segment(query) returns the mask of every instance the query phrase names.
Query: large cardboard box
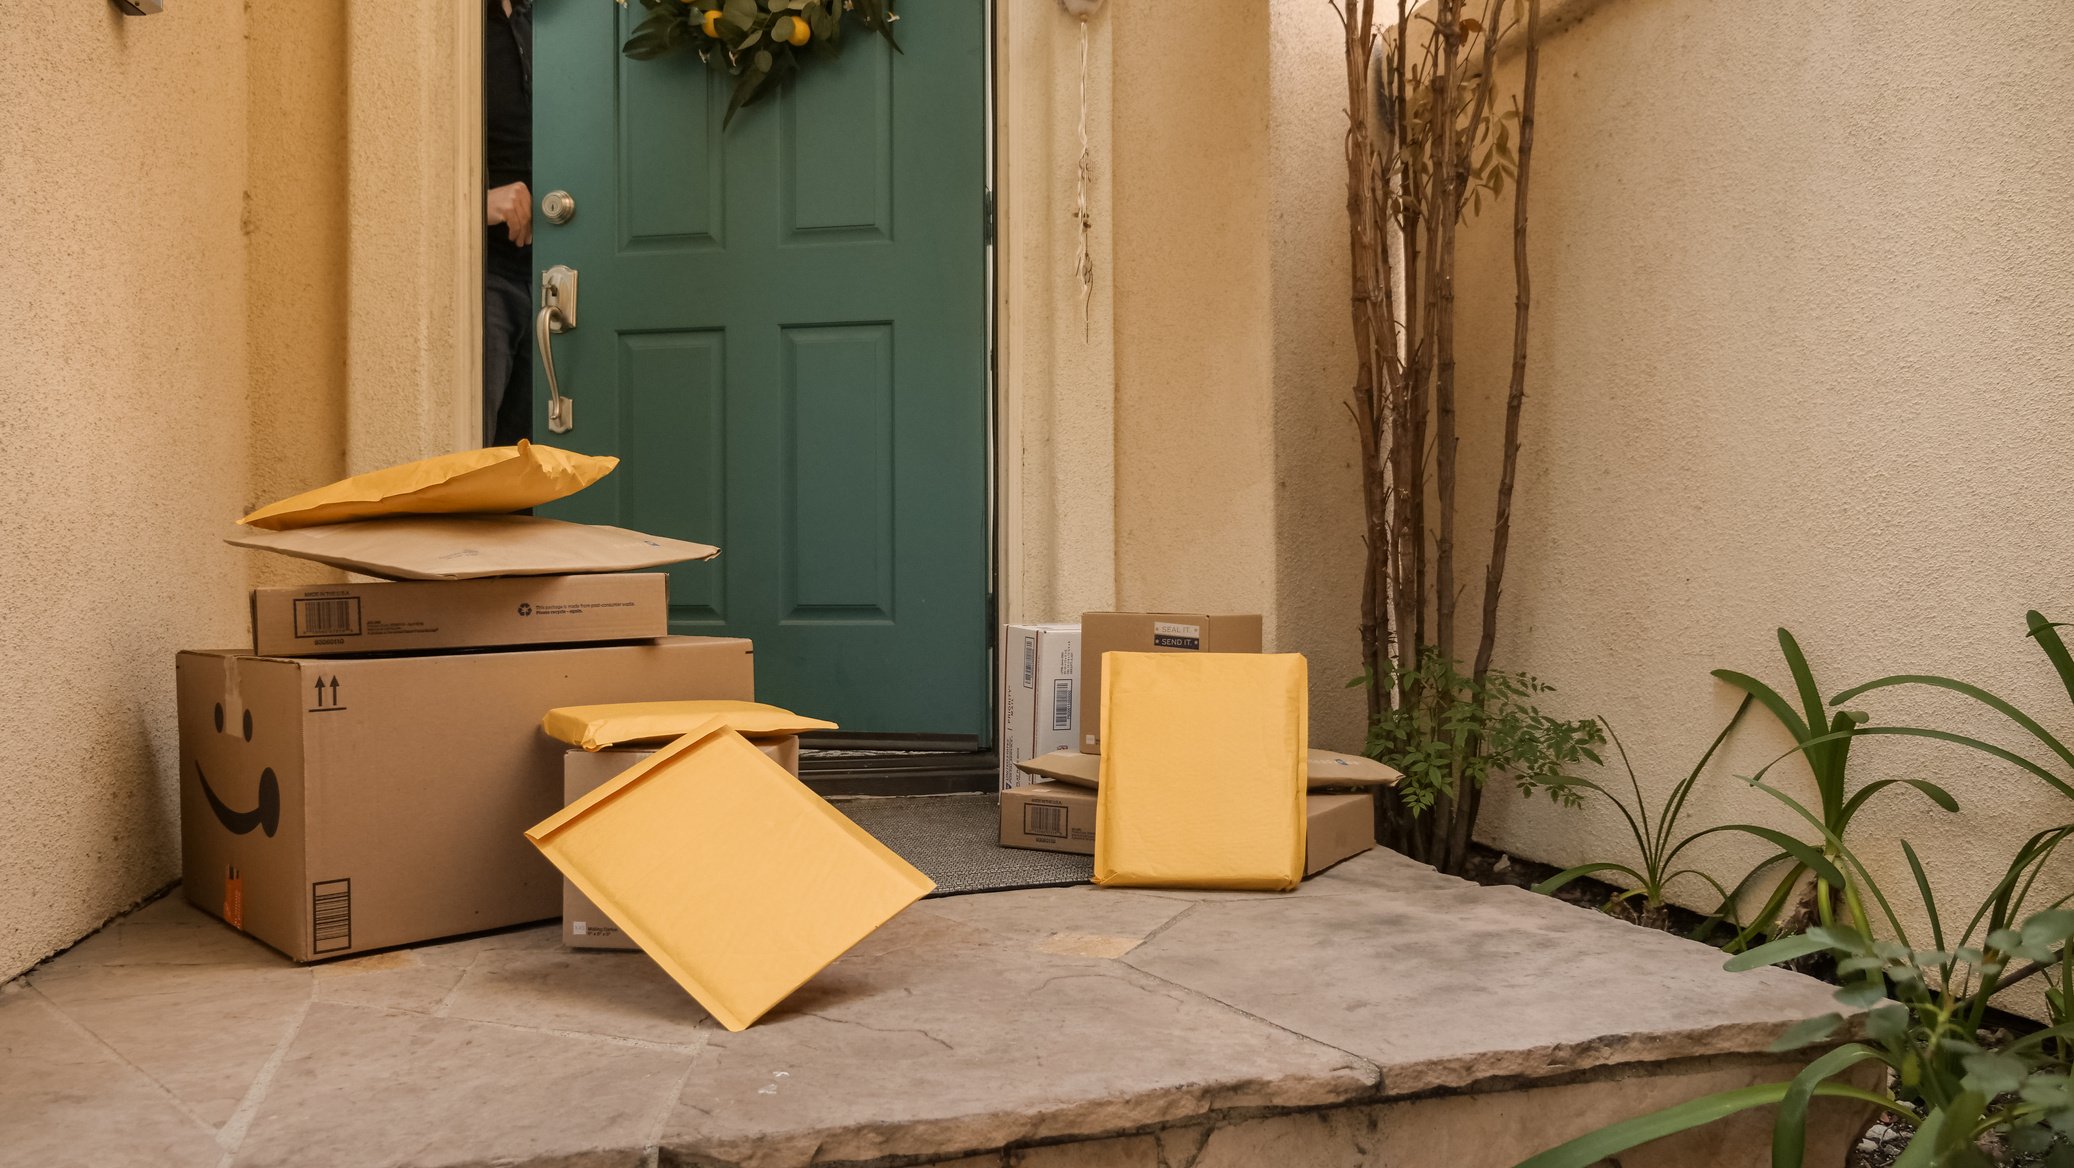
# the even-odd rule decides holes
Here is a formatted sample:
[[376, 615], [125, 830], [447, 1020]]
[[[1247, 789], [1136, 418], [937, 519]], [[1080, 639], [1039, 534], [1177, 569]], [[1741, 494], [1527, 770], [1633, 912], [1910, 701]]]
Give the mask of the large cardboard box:
[[668, 635], [667, 577], [661, 573], [601, 573], [580, 575], [505, 577], [450, 581], [396, 581], [253, 589], [251, 605], [255, 655], [313, 657], [445, 649], [591, 643], [655, 638]]
[[[640, 947], [572, 882], [563, 879], [562, 938], [566, 948], [636, 950]], [[655, 748], [625, 748], [598, 750], [569, 749], [564, 758], [563, 794], [565, 803], [572, 803], [655, 753]], [[768, 756], [797, 778], [799, 771], [799, 739], [796, 734], [781, 737], [751, 739]]]
[[581, 703], [685, 698], [751, 698], [753, 691], [751, 644], [743, 639], [675, 637], [646, 643], [547, 650], [330, 659], [261, 657], [234, 650], [182, 653], [176, 658], [185, 892], [190, 901], [297, 960], [312, 960], [555, 917], [559, 907], [561, 877], [526, 840], [524, 831], [562, 806], [563, 745], [538, 732], [546, 709]]
[[[1052, 781], [1024, 785], [1000, 794], [1001, 815], [1000, 842], [1003, 846], [1093, 855], [1097, 796], [1096, 788]], [[1311, 794], [1306, 797], [1307, 835], [1305, 878], [1374, 847], [1374, 805], [1372, 796], [1365, 793]]]
[[1078, 720], [1078, 748], [1087, 753], [1100, 753], [1101, 717], [1101, 663], [1103, 654], [1111, 651], [1257, 653], [1262, 650], [1262, 617], [1258, 614], [1089, 612], [1083, 615], [1081, 630], [1082, 679]]
[[1074, 747], [1077, 741], [1080, 626], [1076, 624], [1006, 625], [1002, 641], [1004, 648], [1000, 787], [1005, 790], [1029, 781], [1017, 767], [1020, 762], [1058, 749]]

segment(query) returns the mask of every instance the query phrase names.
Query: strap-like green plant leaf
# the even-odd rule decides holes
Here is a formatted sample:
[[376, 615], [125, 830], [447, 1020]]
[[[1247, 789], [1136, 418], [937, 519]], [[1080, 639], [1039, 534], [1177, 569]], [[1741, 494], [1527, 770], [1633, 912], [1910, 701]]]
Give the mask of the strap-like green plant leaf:
[[1934, 894], [1924, 868], [1916, 852], [1908, 841], [1902, 840], [1901, 845], [1914, 877], [1932, 932], [1933, 949], [1943, 950], [1945, 946], [1943, 926], [1936, 905]]
[[1703, 837], [1722, 832], [1736, 832], [1751, 835], [1771, 843], [1814, 872], [1818, 877], [1839, 886], [1845, 881], [1842, 872], [1817, 849], [1794, 837], [1778, 830], [1751, 824], [1727, 824], [1705, 829], [1686, 837], [1665, 856], [1663, 862], [1667, 865], [1687, 846]]
[[[1741, 1088], [1705, 1096], [1604, 1128], [1540, 1153], [1518, 1164], [1515, 1168], [1593, 1168], [1602, 1161], [1650, 1141], [1704, 1125], [1745, 1110], [1775, 1104], [1782, 1099], [1790, 1084], [1783, 1082]], [[1819, 1097], [1862, 1098], [1864, 1091], [1824, 1082], [1812, 1092]]]
[[1822, 1082], [1862, 1062], [1883, 1057], [1878, 1050], [1855, 1043], [1839, 1047], [1813, 1061], [1792, 1080], [1781, 1100], [1774, 1124], [1772, 1168], [1802, 1168], [1805, 1156], [1807, 1113], [1817, 1086]]
[[1832, 701], [1839, 704], [1873, 690], [1905, 685], [1915, 685], [1946, 690], [1969, 698], [2001, 714], [2050, 748], [2065, 762], [2074, 766], [2074, 752], [2044, 727], [2005, 699], [1974, 685], [1944, 676], [1911, 674], [1885, 677], [1868, 682], [1838, 695]]
[[1847, 826], [1861, 807], [1878, 791], [1897, 784], [1913, 787], [1947, 812], [1956, 812], [1959, 808], [1955, 799], [1942, 788], [1926, 780], [1916, 779], [1882, 779], [1867, 784], [1854, 793], [1844, 805], [1840, 818], [1841, 824]]
[[1938, 1163], [1938, 1144], [1945, 1138], [1944, 1131], [1947, 1121], [1947, 1115], [1943, 1108], [1936, 1108], [1924, 1116], [1909, 1144], [1894, 1163], [1894, 1168], [1930, 1168]]
[[2057, 632], [2058, 624], [2049, 621], [2034, 609], [2026, 613], [2028, 635], [2038, 641], [2061, 680], [2070, 700], [2074, 702], [2074, 656], [2070, 654]]
[[1778, 692], [1762, 681], [1737, 671], [1716, 668], [1711, 675], [1744, 691], [1775, 715], [1797, 742], [1804, 742], [1813, 737], [1805, 721], [1792, 708]]
[[1733, 972], [1748, 970], [1792, 960], [1831, 948], [1829, 940], [1811, 933], [1802, 933], [1778, 939], [1733, 956], [1724, 964], [1724, 969]]
[[1580, 878], [1599, 872], [1612, 871], [1621, 873], [1641, 884], [1648, 884], [1647, 880], [1636, 870], [1626, 865], [1612, 862], [1596, 862], [1577, 866], [1560, 872], [1533, 886], [1531, 891], [1542, 894], [1550, 894]]
[[1830, 1038], [1843, 1023], [1842, 1014], [1833, 1012], [1813, 1018], [1805, 1019], [1790, 1026], [1773, 1041], [1768, 1048], [1772, 1052], [1790, 1052]]

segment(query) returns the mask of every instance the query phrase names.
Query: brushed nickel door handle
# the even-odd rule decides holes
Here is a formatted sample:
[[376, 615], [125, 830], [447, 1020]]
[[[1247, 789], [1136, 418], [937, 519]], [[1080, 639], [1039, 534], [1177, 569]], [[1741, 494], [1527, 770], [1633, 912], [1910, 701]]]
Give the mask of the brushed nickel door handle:
[[552, 340], [554, 334], [572, 330], [576, 327], [578, 272], [566, 265], [554, 265], [541, 273], [541, 307], [535, 320], [535, 342], [540, 353], [550, 393], [548, 408], [548, 428], [551, 433], [564, 434], [573, 430], [573, 401], [561, 392], [553, 355]]

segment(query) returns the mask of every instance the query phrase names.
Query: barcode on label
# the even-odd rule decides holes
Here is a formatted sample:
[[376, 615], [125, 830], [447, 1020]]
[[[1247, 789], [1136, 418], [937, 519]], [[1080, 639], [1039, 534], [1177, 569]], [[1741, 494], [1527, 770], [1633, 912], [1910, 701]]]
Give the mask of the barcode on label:
[[1071, 679], [1054, 679], [1052, 701], [1052, 731], [1072, 730], [1074, 709], [1073, 683]]
[[313, 953], [342, 952], [351, 948], [351, 914], [350, 881], [344, 879], [312, 883]]
[[358, 597], [298, 599], [293, 602], [295, 636], [299, 638], [339, 636], [356, 636], [361, 634], [360, 601]]
[[1024, 833], [1031, 836], [1063, 838], [1066, 834], [1066, 808], [1062, 806], [1031, 803], [1024, 806]]
[[1028, 689], [1034, 688], [1034, 680], [1036, 653], [1036, 637], [1032, 635], [1026, 635], [1023, 642], [1024, 650], [1023, 656], [1022, 687]]

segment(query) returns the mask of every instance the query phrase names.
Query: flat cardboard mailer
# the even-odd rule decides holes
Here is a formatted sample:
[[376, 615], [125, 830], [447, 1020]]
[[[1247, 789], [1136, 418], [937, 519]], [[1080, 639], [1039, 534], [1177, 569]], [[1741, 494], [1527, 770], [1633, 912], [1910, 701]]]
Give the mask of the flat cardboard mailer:
[[[1306, 787], [1313, 792], [1394, 785], [1402, 775], [1388, 765], [1366, 757], [1310, 748], [1306, 755]], [[1019, 770], [1041, 781], [1055, 781], [1091, 788], [1099, 787], [1102, 756], [1086, 754], [1072, 749], [1063, 749], [1016, 764]]]
[[527, 831], [527, 838], [728, 1030], [744, 1029], [876, 928], [934, 888], [932, 882], [717, 718], [706, 727], [679, 738]]
[[451, 581], [390, 581], [253, 589], [251, 603], [254, 655], [322, 657], [373, 653], [591, 643], [656, 638], [668, 635], [668, 577], [661, 573], [604, 573], [554, 576], [501, 577]]
[[562, 575], [634, 571], [717, 557], [719, 548], [603, 525], [585, 524], [527, 515], [399, 515], [281, 530], [240, 529], [226, 543], [276, 553], [389, 579], [456, 580], [501, 576]]
[[1260, 653], [1263, 646], [1262, 619], [1259, 614], [1162, 613], [1144, 612], [1086, 612], [1081, 621], [1080, 649], [1084, 664], [1078, 715], [1079, 750], [1092, 754], [1101, 752], [1102, 720], [1102, 659], [1107, 652]]
[[1080, 666], [1080, 625], [1052, 623], [1004, 626], [1002, 641], [1004, 661], [1000, 707], [1003, 728], [998, 742], [1001, 768], [1000, 787], [1004, 790], [1028, 781], [1015, 764], [1061, 748], [1074, 749], [1078, 742]]
[[[639, 950], [639, 946], [573, 883], [563, 880], [562, 939], [565, 947], [579, 949]], [[593, 751], [571, 748], [564, 757], [564, 801], [573, 802], [655, 753], [653, 748], [611, 748]], [[749, 737], [751, 742], [796, 778], [799, 773], [799, 739], [796, 734], [779, 737]]]
[[561, 878], [524, 839], [524, 830], [562, 806], [564, 747], [537, 732], [544, 709], [581, 702], [701, 697], [747, 699], [753, 694], [752, 646], [744, 639], [675, 637], [644, 643], [545, 650], [325, 659], [262, 657], [235, 650], [182, 652], [176, 661], [184, 886], [189, 901], [297, 960], [307, 961], [551, 918], [560, 907]]
[[[1004, 846], [1076, 854], [1094, 854], [1097, 793], [1095, 788], [1053, 781], [1023, 785], [1001, 793], [1000, 843]], [[1374, 846], [1374, 802], [1370, 793], [1313, 793], [1306, 796], [1306, 879]]]

